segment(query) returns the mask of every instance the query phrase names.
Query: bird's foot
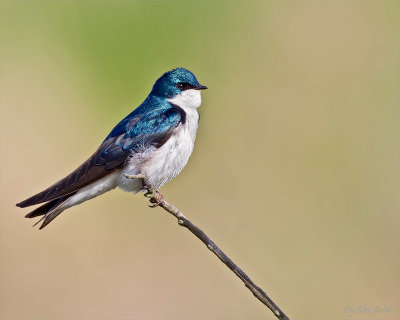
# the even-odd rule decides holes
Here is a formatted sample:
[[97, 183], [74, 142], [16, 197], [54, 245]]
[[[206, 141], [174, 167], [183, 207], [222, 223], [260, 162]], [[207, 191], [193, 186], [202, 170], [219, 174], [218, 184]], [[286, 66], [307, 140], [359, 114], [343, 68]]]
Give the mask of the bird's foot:
[[146, 191], [144, 194], [145, 197], [151, 199], [149, 198], [155, 197], [153, 196], [157, 193], [156, 192], [152, 187], [145, 185], [143, 185], [143, 190], [147, 190]]
[[161, 205], [163, 202], [163, 195], [159, 192], [151, 187], [144, 186], [144, 190], [145, 189], [148, 191], [143, 195], [148, 198], [151, 203], [154, 203], [151, 205], [149, 205], [149, 207], [154, 208]]
[[161, 205], [163, 202], [163, 195], [159, 192], [156, 190], [154, 191], [153, 189], [153, 193], [152, 191], [150, 199], [149, 201], [154, 204], [153, 205], [149, 205], [149, 207], [154, 208]]

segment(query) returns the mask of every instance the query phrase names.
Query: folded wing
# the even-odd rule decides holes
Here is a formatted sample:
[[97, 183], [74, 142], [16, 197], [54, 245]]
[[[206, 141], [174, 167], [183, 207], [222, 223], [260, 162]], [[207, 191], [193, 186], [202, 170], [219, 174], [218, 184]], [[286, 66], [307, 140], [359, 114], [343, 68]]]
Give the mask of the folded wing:
[[137, 115], [129, 119], [129, 116], [120, 122], [113, 130], [93, 155], [73, 172], [64, 178], [43, 191], [17, 204], [18, 207], [25, 207], [53, 200], [65, 196], [69, 195], [121, 168], [131, 153], [139, 152], [148, 146], [152, 145], [159, 147], [167, 141], [172, 133], [174, 128], [181, 122], [185, 122], [184, 111], [173, 107], [162, 110], [155, 110], [149, 113]]

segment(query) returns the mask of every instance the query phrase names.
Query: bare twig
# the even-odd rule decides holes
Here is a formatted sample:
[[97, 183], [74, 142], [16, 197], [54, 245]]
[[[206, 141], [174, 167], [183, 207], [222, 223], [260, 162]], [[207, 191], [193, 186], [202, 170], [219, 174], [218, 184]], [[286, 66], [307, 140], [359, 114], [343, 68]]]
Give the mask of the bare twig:
[[152, 207], [160, 206], [178, 219], [178, 224], [188, 229], [207, 246], [209, 250], [213, 252], [219, 259], [241, 279], [245, 285], [253, 294], [259, 300], [271, 310], [278, 319], [285, 320], [290, 320], [284, 313], [267, 295], [264, 291], [260, 288], [226, 255], [206, 234], [183, 215], [175, 206], [164, 200], [162, 195], [157, 191], [153, 190], [152, 188], [148, 188], [145, 195], [149, 198], [151, 203], [153, 203]]

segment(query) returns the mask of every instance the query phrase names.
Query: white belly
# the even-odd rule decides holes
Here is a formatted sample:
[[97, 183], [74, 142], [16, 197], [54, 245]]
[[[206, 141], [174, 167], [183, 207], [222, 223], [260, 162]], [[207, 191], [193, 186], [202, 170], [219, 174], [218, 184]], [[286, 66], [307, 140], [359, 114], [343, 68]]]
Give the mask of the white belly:
[[146, 177], [146, 183], [156, 189], [160, 187], [179, 174], [187, 163], [192, 153], [198, 127], [199, 115], [196, 109], [190, 108], [184, 108], [186, 115], [186, 122], [178, 126], [173, 134], [163, 146], [155, 151], [151, 156], [144, 164], [142, 170]]
[[123, 170], [118, 182], [118, 186], [127, 191], [139, 192], [143, 187], [141, 179], [129, 179], [125, 178], [124, 174], [133, 175], [144, 174], [145, 178], [145, 184], [157, 190], [159, 188], [180, 173], [187, 163], [192, 153], [197, 131], [199, 116], [196, 110], [191, 108], [185, 108], [186, 116], [186, 122], [175, 128], [174, 132], [165, 144], [158, 149], [155, 147], [150, 147], [143, 153], [133, 155], [128, 164]]
[[192, 152], [194, 143], [188, 130], [184, 125], [180, 128], [177, 128], [176, 133], [172, 135], [168, 141], [159, 149], [153, 153], [151, 157], [143, 167], [142, 170], [146, 177], [146, 183], [156, 189], [157, 189], [180, 173], [187, 163]]

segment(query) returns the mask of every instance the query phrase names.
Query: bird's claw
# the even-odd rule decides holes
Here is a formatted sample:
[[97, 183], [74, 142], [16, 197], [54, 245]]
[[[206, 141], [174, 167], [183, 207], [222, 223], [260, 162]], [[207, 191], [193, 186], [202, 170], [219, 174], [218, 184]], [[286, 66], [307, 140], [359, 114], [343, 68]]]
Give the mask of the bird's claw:
[[151, 208], [155, 208], [159, 206], [160, 204], [160, 202], [153, 198], [152, 197], [149, 201], [154, 204], [148, 206]]
[[150, 194], [150, 202], [154, 204], [150, 205], [148, 207], [155, 208], [161, 205], [163, 200], [163, 195], [157, 191], [152, 192], [148, 191], [145, 195], [146, 197], [146, 194]]

